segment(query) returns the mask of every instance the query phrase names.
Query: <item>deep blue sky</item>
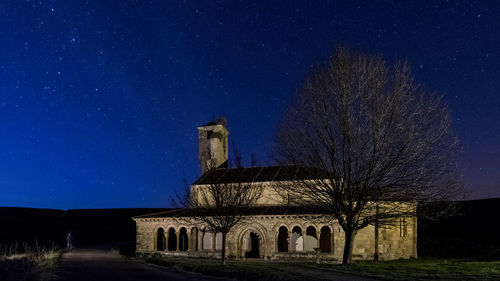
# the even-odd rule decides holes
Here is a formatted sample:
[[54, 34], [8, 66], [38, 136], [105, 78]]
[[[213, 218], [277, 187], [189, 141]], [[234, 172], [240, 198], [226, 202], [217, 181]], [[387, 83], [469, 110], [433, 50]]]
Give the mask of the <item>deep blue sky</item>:
[[427, 87], [444, 95], [452, 110], [456, 129], [464, 145], [463, 167], [469, 198], [500, 197], [500, 18], [498, 1], [393, 1], [325, 2], [277, 1], [217, 3], [213, 1], [36, 1], [4, 0], [0, 5], [0, 206], [63, 208], [162, 207], [169, 206], [168, 195], [173, 191], [182, 189], [184, 176], [191, 183], [199, 174], [197, 163], [197, 126], [221, 115], [227, 116], [231, 144], [237, 144], [247, 159], [253, 150], [265, 164], [273, 132], [284, 110], [312, 65], [324, 62], [336, 44], [342, 44], [353, 49], [382, 55], [391, 61], [397, 58], [407, 58], [412, 64], [416, 78]]

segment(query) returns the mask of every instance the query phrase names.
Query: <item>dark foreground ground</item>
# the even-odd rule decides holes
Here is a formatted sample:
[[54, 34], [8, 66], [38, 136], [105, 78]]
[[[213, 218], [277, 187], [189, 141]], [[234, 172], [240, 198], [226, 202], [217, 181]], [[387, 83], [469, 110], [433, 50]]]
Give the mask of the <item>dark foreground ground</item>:
[[227, 265], [222, 267], [219, 260], [173, 257], [164, 257], [162, 258], [152, 258], [145, 260], [150, 263], [159, 264], [168, 268], [177, 268], [187, 271], [196, 272], [212, 276], [222, 276], [241, 281], [258, 280], [272, 281], [327, 280], [367, 280], [371, 278], [380, 280], [395, 281], [403, 280], [408, 281], [425, 281], [436, 280], [459, 281], [489, 281], [500, 280], [500, 261], [471, 261], [455, 259], [451, 260], [441, 259], [430, 259], [382, 261], [359, 261], [351, 265], [329, 264], [317, 264], [311, 261], [293, 262], [267, 262], [262, 260], [228, 261]]
[[218, 278], [205, 276], [195, 273], [182, 272], [164, 269], [143, 263], [137, 260], [131, 260], [119, 255], [117, 252], [107, 250], [100, 248], [88, 248], [84, 249], [77, 249], [72, 252], [63, 254], [56, 267], [54, 280], [66, 281], [111, 281], [115, 280], [126, 281], [130, 281], [147, 280], [151, 281], [158, 280], [168, 280], [191, 281], [198, 280], [223, 280]]
[[[194, 259], [190, 261], [199, 264], [205, 264], [217, 271], [210, 274], [182, 270], [181, 266], [161, 266], [145, 263], [138, 259], [121, 256], [118, 252], [101, 247], [97, 248], [91, 248], [77, 249], [72, 252], [63, 254], [56, 267], [53, 280], [64, 281], [110, 281], [117, 280], [121, 281], [162, 280], [179, 280], [184, 281], [217, 280], [248, 280], [316, 280], [345, 281], [372, 281], [373, 279], [337, 272], [331, 272], [310, 268], [284, 264], [272, 264], [260, 261], [233, 262], [224, 268], [215, 260]], [[239, 276], [234, 275], [235, 269], [239, 270]], [[224, 270], [229, 270], [229, 274], [225, 274]], [[256, 274], [256, 269], [263, 274]]]

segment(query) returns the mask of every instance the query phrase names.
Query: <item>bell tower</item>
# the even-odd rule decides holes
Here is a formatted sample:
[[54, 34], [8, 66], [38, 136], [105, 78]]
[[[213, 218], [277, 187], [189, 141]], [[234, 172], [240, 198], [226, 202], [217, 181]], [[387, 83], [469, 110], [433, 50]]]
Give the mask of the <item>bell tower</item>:
[[222, 117], [217, 120], [196, 128], [198, 129], [199, 143], [199, 160], [202, 174], [213, 168], [227, 167], [228, 157], [228, 131], [226, 128], [226, 120]]

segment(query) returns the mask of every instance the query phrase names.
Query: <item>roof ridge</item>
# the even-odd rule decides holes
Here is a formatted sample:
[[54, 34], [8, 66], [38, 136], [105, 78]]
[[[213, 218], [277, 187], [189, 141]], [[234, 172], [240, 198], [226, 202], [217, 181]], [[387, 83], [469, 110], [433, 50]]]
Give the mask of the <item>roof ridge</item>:
[[267, 182], [268, 181], [293, 181], [299, 178], [304, 179], [321, 175], [317, 173], [322, 169], [314, 167], [302, 165], [276, 165], [274, 166], [245, 167], [237, 168], [218, 168], [208, 171], [192, 184], [195, 185], [202, 185], [220, 183]]
[[280, 171], [282, 167], [279, 167], [278, 165], [278, 169], [272, 178], [271, 181], [274, 181], [279, 173], [279, 171]]
[[164, 214], [176, 211], [180, 209], [184, 209], [182, 208], [171, 208], [171, 209], [164, 211], [152, 213], [148, 213], [148, 214], [134, 216], [132, 217], [133, 219], [136, 218], [144, 218], [148, 217], [152, 215], [157, 215]]
[[255, 179], [258, 178], [258, 177], [264, 168], [265, 167], [261, 167], [258, 172], [254, 177], [251, 182], [253, 182], [251, 183], [255, 182]]
[[303, 167], [312, 168], [314, 167], [304, 165], [294, 164], [288, 164], [286, 165], [268, 165], [264, 166], [246, 167], [241, 167], [233, 168], [229, 167], [225, 168], [221, 168], [211, 169], [214, 170], [227, 170], [246, 169], [257, 169], [264, 168], [287, 167]]

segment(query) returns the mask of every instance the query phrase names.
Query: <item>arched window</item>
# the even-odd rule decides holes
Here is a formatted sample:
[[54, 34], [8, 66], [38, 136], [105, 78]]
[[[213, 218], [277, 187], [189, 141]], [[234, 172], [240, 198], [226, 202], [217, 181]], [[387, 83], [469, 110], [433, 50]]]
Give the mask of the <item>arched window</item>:
[[278, 252], [288, 252], [288, 239], [289, 239], [288, 235], [288, 231], [287, 227], [283, 226], [282, 225], [279, 229], [278, 234]]
[[212, 250], [212, 233], [207, 231], [206, 230], [203, 234], [202, 244], [203, 246], [203, 250]]
[[176, 232], [174, 228], [170, 228], [168, 232], [168, 250], [171, 251], [176, 251], [177, 249], [177, 241]]
[[182, 251], [187, 251], [188, 249], [188, 237], [186, 228], [182, 227], [180, 228], [179, 243], [179, 250]]
[[320, 239], [320, 248], [321, 252], [330, 253], [332, 253], [333, 246], [332, 243], [332, 237], [331, 230], [328, 226], [324, 226], [321, 228]]
[[156, 235], [155, 243], [156, 245], [156, 250], [159, 251], [163, 251], [165, 250], [165, 246], [166, 242], [164, 229], [162, 228], [158, 228]]
[[291, 249], [292, 252], [302, 252], [303, 250], [303, 242], [302, 231], [300, 227], [298, 226], [297, 226], [292, 229]]
[[304, 251], [309, 251], [309, 252], [313, 251], [315, 250], [313, 249], [318, 247], [318, 241], [315, 227], [311, 226], [308, 226], [306, 230], [306, 234], [304, 238]]
[[222, 233], [218, 232], [215, 237], [216, 239], [216, 250], [222, 250]]

